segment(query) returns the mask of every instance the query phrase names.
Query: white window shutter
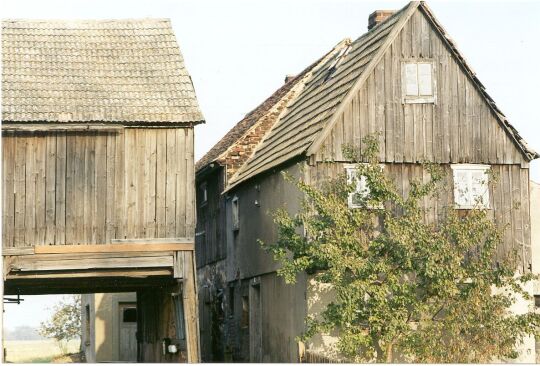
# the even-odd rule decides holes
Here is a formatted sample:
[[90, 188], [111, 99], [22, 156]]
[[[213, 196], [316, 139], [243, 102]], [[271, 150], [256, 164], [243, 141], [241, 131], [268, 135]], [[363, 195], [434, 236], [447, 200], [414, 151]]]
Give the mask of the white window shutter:
[[455, 204], [460, 207], [469, 206], [470, 204], [470, 175], [468, 171], [454, 170], [454, 194]]
[[418, 94], [422, 96], [433, 96], [432, 83], [432, 63], [418, 63]]
[[405, 69], [404, 75], [405, 89], [405, 94], [408, 96], [418, 96], [418, 72], [416, 63], [408, 63], [404, 65]]
[[476, 171], [471, 171], [471, 195], [472, 205], [477, 205], [480, 207], [489, 207], [489, 198], [488, 179], [487, 175], [484, 171], [478, 170]]

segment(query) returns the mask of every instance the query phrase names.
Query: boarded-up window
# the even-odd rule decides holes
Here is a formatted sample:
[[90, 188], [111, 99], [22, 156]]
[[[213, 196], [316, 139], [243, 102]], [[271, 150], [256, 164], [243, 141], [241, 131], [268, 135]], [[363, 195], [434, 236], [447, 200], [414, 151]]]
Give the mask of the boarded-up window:
[[207, 184], [208, 183], [204, 182], [199, 185], [199, 194], [200, 206], [203, 206], [207, 204], [208, 195], [207, 192]]
[[403, 103], [435, 103], [435, 88], [434, 65], [431, 61], [413, 62], [406, 61], [402, 63], [402, 87]]
[[[370, 189], [367, 180], [365, 176], [359, 175], [357, 165], [353, 164], [345, 164], [345, 168], [347, 175], [347, 184], [355, 184], [355, 190], [349, 194], [348, 199], [348, 204], [349, 208], [356, 208], [365, 207], [370, 194]], [[381, 207], [376, 207], [368, 206], [368, 208], [379, 208]], [[384, 167], [380, 164], [381, 169]]]
[[454, 199], [455, 207], [459, 209], [478, 209], [489, 208], [489, 188], [488, 184], [489, 180], [488, 172], [490, 167], [488, 165], [466, 164], [453, 164], [452, 167], [454, 183]]

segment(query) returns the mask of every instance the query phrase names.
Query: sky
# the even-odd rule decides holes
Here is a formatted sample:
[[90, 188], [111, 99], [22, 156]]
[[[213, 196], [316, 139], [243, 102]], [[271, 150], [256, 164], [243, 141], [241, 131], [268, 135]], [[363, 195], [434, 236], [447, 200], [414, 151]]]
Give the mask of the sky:
[[[343, 38], [357, 38], [367, 30], [368, 15], [376, 9], [398, 9], [406, 5], [406, 1], [302, 0], [128, 0], [0, 0], [0, 17], [5, 18], [63, 19], [104, 19], [149, 17], [170, 18], [188, 70], [191, 75], [206, 124], [196, 127], [195, 158], [199, 158], [242, 118], [282, 85], [286, 75], [298, 73], [329, 50]], [[534, 150], [540, 151], [540, 116], [537, 111], [539, 100], [540, 73], [537, 66], [540, 59], [540, 1], [426, 1], [431, 9], [453, 39], [491, 96], [509, 120]], [[531, 178], [540, 183], [540, 162], [531, 162]], [[37, 314], [18, 320], [23, 323], [33, 321]]]

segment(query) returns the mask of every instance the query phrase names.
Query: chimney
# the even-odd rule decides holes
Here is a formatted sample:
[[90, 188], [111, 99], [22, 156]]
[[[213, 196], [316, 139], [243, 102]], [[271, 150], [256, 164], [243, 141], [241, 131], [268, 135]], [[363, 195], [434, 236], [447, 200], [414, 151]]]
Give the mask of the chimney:
[[287, 83], [296, 77], [296, 75], [290, 74], [286, 75], [286, 76], [284, 80], [285, 83]]
[[368, 22], [368, 30], [370, 30], [391, 16], [397, 11], [394, 10], [377, 10], [375, 11], [369, 15]]

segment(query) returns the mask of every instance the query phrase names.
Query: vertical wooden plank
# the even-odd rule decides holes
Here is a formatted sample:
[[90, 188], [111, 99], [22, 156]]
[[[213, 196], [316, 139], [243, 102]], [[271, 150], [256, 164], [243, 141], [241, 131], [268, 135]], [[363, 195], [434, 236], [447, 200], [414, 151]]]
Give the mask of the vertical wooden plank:
[[125, 149], [126, 162], [125, 160], [126, 168], [126, 179], [127, 186], [126, 193], [126, 211], [127, 221], [126, 234], [128, 238], [132, 238], [137, 237], [137, 226], [138, 218], [137, 205], [138, 197], [137, 193], [138, 187], [138, 169], [137, 138], [141, 131], [137, 129], [131, 129], [126, 131], [125, 137], [126, 151]]
[[519, 170], [520, 179], [521, 191], [520, 189], [521, 197], [520, 196], [521, 205], [519, 211], [520, 211], [523, 230], [523, 241], [525, 248], [524, 253], [525, 259], [526, 257], [525, 268], [526, 272], [530, 272], [529, 264], [533, 265], [532, 264], [531, 232], [530, 221], [530, 197], [529, 186], [530, 182], [529, 175], [529, 169], [522, 169], [517, 166], [515, 168]]
[[41, 133], [36, 135], [34, 140], [35, 172], [36, 176], [35, 187], [35, 219], [36, 231], [34, 241], [35, 245], [42, 245], [45, 240], [46, 193], [46, 181], [45, 172], [46, 150], [46, 138], [44, 134]]
[[95, 162], [96, 190], [93, 198], [94, 202], [95, 212], [93, 220], [92, 237], [92, 243], [104, 243], [106, 235], [107, 201], [107, 140], [108, 138], [106, 133], [97, 132], [95, 143]]
[[167, 129], [166, 142], [167, 149], [166, 170], [166, 187], [165, 210], [166, 229], [167, 237], [174, 237], [176, 229], [176, 175], [176, 169], [178, 157], [176, 146], [176, 138], [174, 129]]
[[46, 171], [45, 175], [46, 177], [45, 208], [46, 212], [45, 219], [45, 244], [51, 245], [55, 243], [55, 224], [56, 202], [56, 183], [57, 143], [57, 137], [55, 132], [47, 133], [46, 140], [46, 157], [45, 161], [46, 165]]
[[25, 209], [24, 224], [25, 244], [31, 246], [35, 245], [36, 227], [36, 210], [35, 206], [36, 180], [35, 149], [35, 136], [33, 133], [25, 139], [26, 144], [25, 153], [26, 167], [25, 178]]
[[147, 196], [148, 200], [146, 207], [147, 218], [146, 219], [146, 230], [147, 228], [146, 236], [150, 238], [156, 237], [156, 179], [157, 157], [157, 130], [148, 130], [146, 136], [146, 153], [148, 161], [148, 175], [146, 178], [148, 181], [148, 192]]
[[185, 235], [188, 237], [194, 237], [195, 233], [196, 216], [195, 197], [195, 178], [194, 155], [194, 131], [192, 127], [188, 129], [185, 129], [186, 135], [186, 161], [187, 165], [186, 172], [187, 179], [186, 192], [186, 222], [187, 222]]
[[73, 153], [72, 180], [72, 189], [70, 197], [67, 197], [68, 204], [72, 206], [73, 217], [71, 226], [66, 222], [66, 229], [71, 228], [71, 235], [68, 239], [69, 230], [66, 234], [66, 238], [67, 244], [80, 244], [85, 234], [84, 221], [84, 208], [87, 188], [86, 179], [86, 171], [87, 159], [85, 159], [86, 155], [86, 140], [80, 133], [75, 133], [71, 136], [73, 144], [72, 148]]
[[385, 68], [384, 57], [379, 64], [375, 69], [375, 73], [373, 82], [375, 83], [375, 90], [374, 99], [375, 99], [374, 103], [376, 107], [375, 114], [375, 130], [378, 134], [379, 148], [379, 161], [385, 161], [386, 154], [385, 143], [385, 127], [386, 123], [385, 118], [385, 84], [384, 80], [385, 72]]
[[175, 233], [176, 237], [181, 237], [185, 236], [187, 223], [186, 220], [186, 209], [187, 204], [186, 197], [188, 185], [192, 183], [187, 168], [187, 157], [186, 153], [189, 149], [189, 143], [186, 134], [187, 129], [176, 129], [175, 132], [177, 152], [178, 159], [176, 169], [176, 228]]
[[147, 180], [146, 177], [148, 173], [146, 166], [148, 163], [145, 155], [146, 129], [139, 129], [137, 134], [136, 143], [136, 156], [138, 156], [137, 163], [137, 176], [136, 207], [137, 217], [135, 235], [138, 237], [146, 237], [146, 224], [147, 208], [145, 205], [145, 194], [148, 190]]
[[89, 132], [80, 135], [81, 140], [84, 140], [84, 173], [83, 186], [84, 198], [82, 202], [78, 202], [78, 210], [83, 214], [78, 216], [82, 218], [82, 222], [79, 223], [82, 230], [80, 234], [79, 243], [83, 244], [94, 243], [93, 233], [95, 233], [96, 217], [96, 201], [95, 197], [96, 193], [96, 146], [97, 132]]
[[115, 157], [115, 234], [115, 238], [119, 239], [126, 238], [126, 222], [127, 218], [126, 201], [126, 194], [127, 189], [126, 184], [127, 178], [126, 174], [125, 151], [125, 144], [127, 131], [125, 130], [116, 136], [115, 143], [116, 143], [115, 150], [116, 150]]
[[2, 158], [3, 164], [2, 169], [3, 177], [2, 181], [3, 189], [3, 205], [2, 228], [2, 238], [4, 247], [14, 247], [15, 225], [15, 158], [15, 135], [12, 133], [5, 133], [2, 137], [2, 142], [3, 154]]
[[393, 68], [393, 54], [394, 50], [391, 46], [386, 52], [384, 58], [385, 69], [384, 70], [384, 76], [385, 120], [385, 153], [386, 161], [390, 162], [394, 161], [394, 111], [395, 101], [393, 97], [393, 77], [399, 77], [401, 76], [392, 74]]
[[395, 106], [392, 120], [393, 127], [394, 141], [390, 141], [389, 143], [394, 145], [394, 162], [402, 162], [404, 149], [403, 144], [403, 106], [401, 100], [402, 97], [401, 92], [402, 85], [401, 74], [401, 64], [399, 56], [401, 52], [400, 48], [401, 42], [397, 41], [402, 38], [403, 30], [391, 47], [393, 59], [392, 64], [392, 93], [393, 95], [392, 102]]
[[156, 237], [166, 237], [167, 234], [166, 229], [166, 208], [165, 204], [166, 194], [166, 180], [167, 158], [167, 146], [166, 142], [167, 130], [161, 129], [156, 131], [157, 137], [156, 162], [157, 162], [156, 179]]
[[105, 203], [106, 207], [105, 230], [105, 243], [110, 243], [113, 238], [115, 238], [115, 229], [116, 221], [115, 208], [117, 207], [117, 203], [115, 193], [115, 176], [116, 148], [116, 139], [117, 137], [115, 133], [109, 133], [106, 137], [106, 162], [105, 160], [106, 168], [106, 198]]
[[66, 203], [66, 194], [67, 178], [69, 170], [67, 168], [67, 138], [65, 132], [58, 132], [56, 138], [56, 168], [55, 191], [55, 244], [65, 244], [66, 240], [66, 222], [67, 218]]

